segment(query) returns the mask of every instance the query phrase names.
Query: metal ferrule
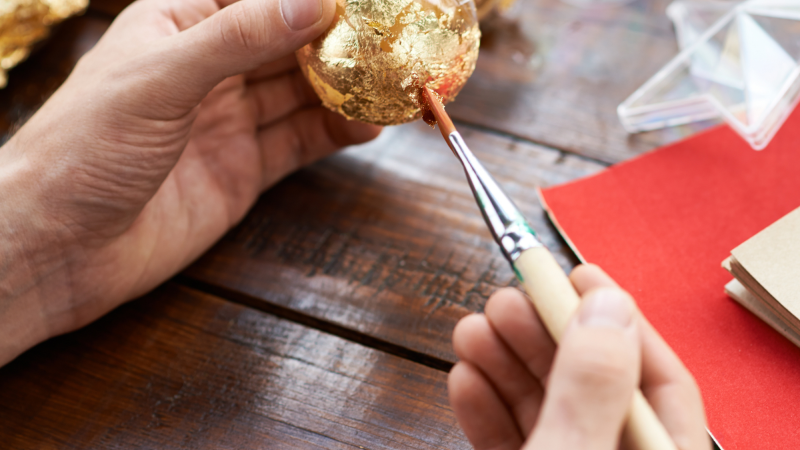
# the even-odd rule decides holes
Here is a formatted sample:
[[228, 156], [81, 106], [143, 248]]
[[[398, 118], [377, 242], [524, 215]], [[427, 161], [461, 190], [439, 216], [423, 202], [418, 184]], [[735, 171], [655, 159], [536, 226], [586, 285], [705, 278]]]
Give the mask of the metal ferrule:
[[463, 165], [469, 183], [485, 220], [494, 238], [499, 245], [508, 261], [513, 264], [526, 249], [543, 246], [536, 235], [519, 210], [499, 186], [493, 178], [470, 150], [458, 132], [453, 132], [448, 136], [451, 147]]

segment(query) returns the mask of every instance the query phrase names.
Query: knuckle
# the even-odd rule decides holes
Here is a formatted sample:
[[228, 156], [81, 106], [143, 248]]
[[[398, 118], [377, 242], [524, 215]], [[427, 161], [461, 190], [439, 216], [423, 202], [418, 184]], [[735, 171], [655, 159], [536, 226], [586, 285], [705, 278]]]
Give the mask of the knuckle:
[[509, 298], [513, 298], [522, 295], [517, 289], [508, 287], [504, 287], [491, 294], [484, 308], [484, 311], [489, 312], [487, 311], [503, 308], [503, 304], [507, 302]]
[[454, 350], [457, 356], [462, 360], [474, 362], [485, 361], [492, 358], [488, 355], [496, 353], [498, 338], [486, 319], [484, 315], [472, 314], [461, 319], [454, 330], [452, 341]]
[[462, 351], [467, 343], [475, 336], [475, 328], [476, 322], [479, 318], [474, 314], [471, 314], [460, 319], [454, 328], [453, 333], [452, 340], [454, 348], [458, 354], [462, 354]]
[[258, 25], [254, 22], [241, 3], [236, 3], [231, 5], [228, 14], [222, 16], [219, 25], [220, 39], [226, 47], [242, 51], [254, 57], [260, 47], [260, 33]]
[[465, 341], [476, 336], [485, 334], [487, 326], [484, 316], [477, 314], [470, 314], [460, 319], [453, 331], [453, 336], [454, 340]]

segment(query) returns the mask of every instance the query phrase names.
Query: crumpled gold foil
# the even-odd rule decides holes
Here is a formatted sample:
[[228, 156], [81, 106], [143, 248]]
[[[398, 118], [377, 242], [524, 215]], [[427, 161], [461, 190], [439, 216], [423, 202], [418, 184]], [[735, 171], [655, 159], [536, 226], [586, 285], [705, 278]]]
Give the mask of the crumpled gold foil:
[[83, 12], [88, 5], [89, 0], [0, 0], [0, 89], [7, 85], [7, 71], [14, 67], [27, 58], [33, 45], [48, 36], [50, 27], [73, 15]]
[[477, 15], [479, 20], [481, 20], [485, 17], [491, 12], [496, 9], [502, 11], [508, 10], [515, 2], [517, 0], [475, 0], [477, 11]]
[[412, 121], [422, 117], [421, 90], [423, 86], [431, 87], [446, 102], [452, 101], [474, 71], [480, 44], [480, 33], [473, 0], [337, 0], [336, 18], [327, 32], [297, 52], [300, 67], [325, 106], [349, 118], [380, 125], [394, 125]]

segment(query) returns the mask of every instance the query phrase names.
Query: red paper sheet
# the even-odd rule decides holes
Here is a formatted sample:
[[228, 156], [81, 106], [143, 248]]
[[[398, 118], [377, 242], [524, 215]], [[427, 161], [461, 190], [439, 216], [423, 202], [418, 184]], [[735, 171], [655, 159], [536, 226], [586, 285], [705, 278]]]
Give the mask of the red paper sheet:
[[783, 127], [767, 149], [756, 153], [728, 127], [721, 127], [626, 162], [594, 176], [543, 191], [544, 200], [560, 228], [586, 261], [599, 264], [635, 296], [643, 312], [673, 347], [700, 383], [711, 431], [725, 450], [800, 449], [800, 350], [723, 293], [724, 285], [732, 278], [720, 265], [732, 249], [800, 205], [800, 107]]

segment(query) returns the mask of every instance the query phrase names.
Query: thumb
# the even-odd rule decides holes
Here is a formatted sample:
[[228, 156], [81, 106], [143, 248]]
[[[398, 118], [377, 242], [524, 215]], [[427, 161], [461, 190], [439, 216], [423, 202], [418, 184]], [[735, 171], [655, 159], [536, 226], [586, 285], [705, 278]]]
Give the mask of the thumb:
[[581, 307], [562, 338], [548, 379], [546, 393], [538, 424], [526, 448], [541, 449], [557, 449], [578, 448], [588, 450], [616, 450], [619, 445], [620, 434], [631, 403], [633, 392], [639, 383], [641, 352], [634, 303], [628, 294], [617, 288], [600, 288], [585, 295]]
[[169, 55], [168, 63], [174, 76], [170, 78], [172, 86], [166, 87], [174, 94], [179, 93], [187, 100], [201, 100], [212, 88], [228, 77], [243, 73], [292, 53], [324, 32], [332, 21], [336, 7], [336, 0], [241, 0], [229, 5], [192, 27], [170, 38], [161, 50]]

